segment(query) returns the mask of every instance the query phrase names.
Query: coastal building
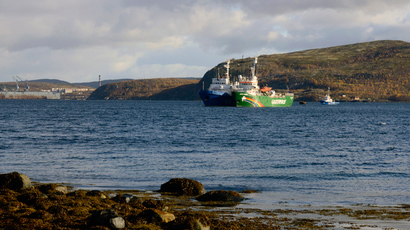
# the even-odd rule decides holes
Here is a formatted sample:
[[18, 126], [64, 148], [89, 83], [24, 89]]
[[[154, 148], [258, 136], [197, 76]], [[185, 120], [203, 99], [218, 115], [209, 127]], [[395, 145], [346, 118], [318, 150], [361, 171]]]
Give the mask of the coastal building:
[[60, 93], [56, 92], [38, 92], [20, 91], [0, 91], [0, 99], [60, 99]]
[[87, 92], [91, 90], [87, 88], [52, 88], [51, 91], [52, 92], [66, 93], [81, 92]]

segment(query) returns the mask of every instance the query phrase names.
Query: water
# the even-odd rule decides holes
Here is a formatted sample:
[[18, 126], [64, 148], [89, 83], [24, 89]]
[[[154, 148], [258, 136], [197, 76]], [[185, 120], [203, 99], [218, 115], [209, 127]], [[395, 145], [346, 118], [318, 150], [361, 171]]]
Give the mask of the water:
[[247, 189], [258, 190], [262, 193], [249, 195], [251, 203], [271, 203], [286, 202], [300, 204], [340, 205], [361, 203], [381, 205], [410, 204], [410, 104], [399, 103], [345, 103], [335, 106], [323, 106], [318, 103], [296, 104], [289, 108], [230, 108], [204, 107], [200, 101], [100, 101], [0, 100], [0, 173], [18, 172], [26, 174], [34, 181], [49, 183], [69, 183], [81, 188], [94, 189], [123, 189], [158, 190], [162, 184], [175, 177], [185, 177], [200, 181], [208, 191], [218, 189], [241, 191]]

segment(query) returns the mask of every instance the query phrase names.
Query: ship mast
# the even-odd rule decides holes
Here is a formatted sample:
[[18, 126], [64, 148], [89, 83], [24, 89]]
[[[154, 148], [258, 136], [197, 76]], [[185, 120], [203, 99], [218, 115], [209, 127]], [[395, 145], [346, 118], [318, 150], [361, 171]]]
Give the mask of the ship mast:
[[229, 78], [230, 61], [232, 60], [228, 59], [227, 62], [228, 63], [224, 66], [226, 69], [226, 78], [230, 79]]
[[256, 77], [256, 66], [258, 59], [258, 57], [255, 57], [254, 62], [253, 68], [252, 66], [251, 69], [252, 78], [255, 77]]

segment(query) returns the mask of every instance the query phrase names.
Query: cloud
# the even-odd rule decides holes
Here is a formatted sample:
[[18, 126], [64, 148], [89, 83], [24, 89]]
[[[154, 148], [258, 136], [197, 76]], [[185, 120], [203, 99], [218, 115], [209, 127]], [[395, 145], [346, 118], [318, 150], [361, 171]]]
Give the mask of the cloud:
[[228, 58], [280, 52], [287, 52], [383, 39], [406, 40], [410, 35], [410, 3], [406, 0], [351, 0], [339, 1], [317, 0], [292, 0], [263, 1], [227, 0], [222, 2], [214, 0], [148, 1], [118, 0], [82, 0], [60, 1], [41, 0], [35, 1], [19, 1], [0, 1], [0, 66], [1, 70], [0, 81], [11, 81], [11, 75], [24, 74], [30, 79], [51, 78], [78, 82], [95, 79], [99, 74], [112, 78], [140, 78], [188, 76], [200, 77], [210, 68]]

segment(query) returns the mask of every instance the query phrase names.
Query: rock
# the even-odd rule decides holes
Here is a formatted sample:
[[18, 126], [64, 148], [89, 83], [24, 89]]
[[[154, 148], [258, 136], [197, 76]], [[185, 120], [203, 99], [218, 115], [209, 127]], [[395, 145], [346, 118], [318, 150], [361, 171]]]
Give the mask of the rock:
[[194, 180], [185, 178], [174, 178], [161, 185], [161, 190], [160, 188], [159, 192], [172, 193], [178, 195], [182, 195], [195, 196], [204, 194], [206, 192], [203, 185], [200, 183]]
[[68, 195], [66, 196], [72, 197], [78, 199], [86, 197], [88, 192], [84, 190], [76, 190], [71, 192], [65, 195]]
[[36, 186], [42, 193], [50, 195], [49, 194], [61, 193], [59, 194], [67, 194], [68, 190], [66, 186], [62, 185], [54, 184], [42, 184], [37, 186]]
[[125, 221], [122, 217], [118, 216], [118, 217], [111, 218], [109, 221], [109, 227], [115, 229], [120, 229], [125, 228]]
[[135, 205], [139, 206], [142, 205], [143, 202], [142, 201], [139, 197], [135, 196], [134, 196], [130, 199], [129, 204], [133, 206]]
[[13, 173], [5, 174], [0, 174], [0, 189], [6, 189], [15, 190], [31, 188], [31, 182], [29, 178], [25, 175], [24, 174], [20, 174], [17, 172], [11, 172]]
[[38, 210], [36, 211], [29, 216], [32, 218], [33, 218], [45, 220], [49, 221], [52, 220], [53, 216], [53, 215], [46, 211], [42, 210]]
[[93, 213], [89, 219], [89, 225], [93, 226], [100, 225], [108, 227], [112, 229], [120, 229], [125, 228], [125, 220], [117, 214], [117, 212], [111, 209], [106, 209], [104, 210], [100, 210]]
[[136, 196], [131, 194], [130, 194], [119, 194], [112, 198], [115, 202], [122, 203], [128, 203], [137, 202], [141, 200]]
[[250, 189], [241, 191], [241, 193], [260, 193], [256, 190], [248, 190]]
[[149, 208], [161, 210], [163, 210], [163, 209], [165, 206], [164, 202], [160, 200], [149, 199], [145, 201], [142, 204], [144, 207]]
[[67, 186], [63, 185], [57, 185], [57, 187], [55, 189], [56, 191], [61, 193], [66, 194], [68, 193], [68, 189]]
[[17, 200], [28, 205], [34, 205], [38, 199], [45, 199], [40, 197], [42, 197], [42, 196], [41, 192], [39, 190], [35, 189], [30, 189], [32, 190], [25, 190], [25, 192], [17, 196]]
[[98, 190], [90, 190], [92, 191], [88, 191], [86, 194], [86, 196], [93, 196], [98, 197], [102, 199], [106, 199], [107, 197], [104, 193]]
[[187, 211], [184, 212], [179, 214], [177, 218], [175, 220], [168, 224], [169, 229], [183, 229], [202, 230], [210, 230], [210, 222], [209, 218], [205, 215], [201, 213], [194, 213]]
[[167, 223], [172, 221], [175, 220], [175, 216], [171, 213], [155, 209], [146, 209], [139, 214], [138, 217], [141, 218], [145, 219], [148, 223], [157, 222], [162, 222]]
[[211, 191], [196, 198], [199, 201], [205, 201], [203, 202], [212, 201], [232, 202], [239, 202], [245, 200], [243, 199], [245, 198], [238, 193], [233, 191], [229, 191], [219, 190], [217, 191]]
[[198, 220], [194, 220], [193, 223], [193, 228], [191, 229], [196, 230], [210, 230], [210, 226], [205, 226]]

